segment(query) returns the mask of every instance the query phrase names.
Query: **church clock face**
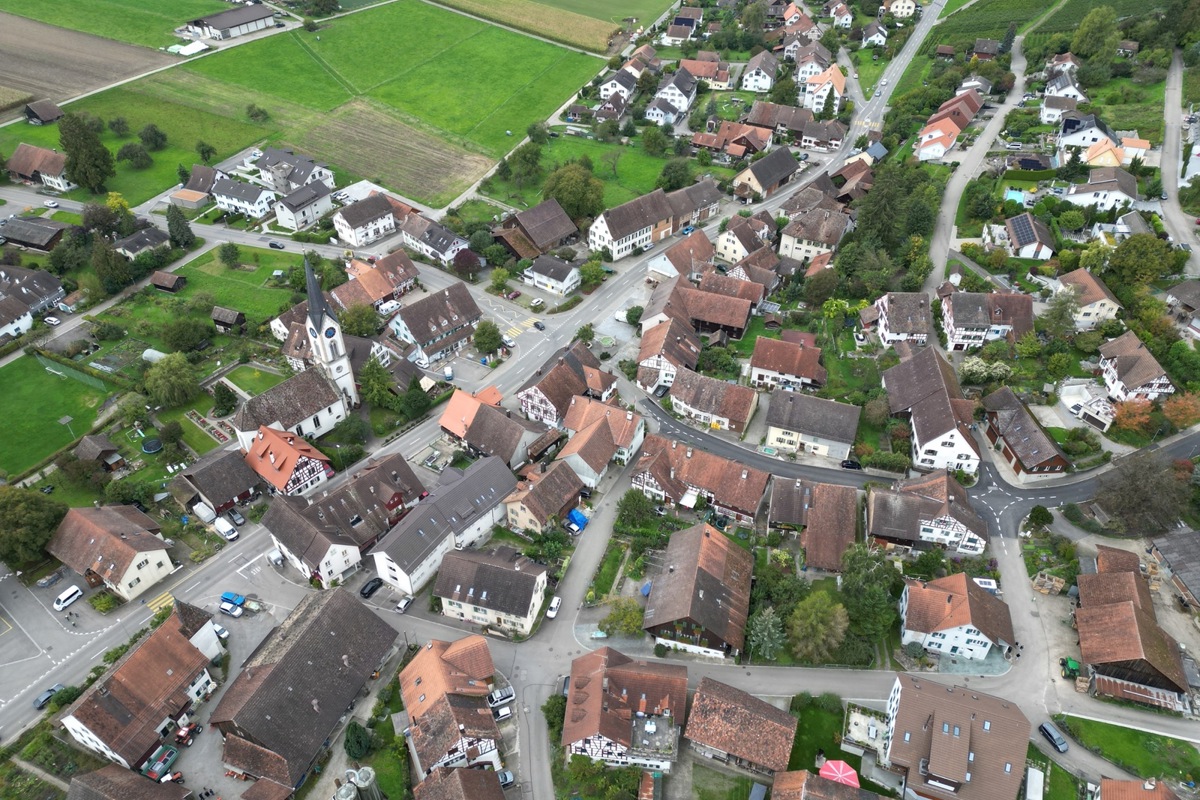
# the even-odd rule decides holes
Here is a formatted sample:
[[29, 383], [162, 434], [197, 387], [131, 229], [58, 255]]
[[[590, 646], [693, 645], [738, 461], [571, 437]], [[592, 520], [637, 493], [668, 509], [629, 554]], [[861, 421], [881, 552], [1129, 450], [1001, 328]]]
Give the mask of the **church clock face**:
[[336, 367], [335, 373], [340, 375], [343, 372], [344, 368], [341, 364]]
[[325, 330], [324, 334], [327, 339], [332, 339], [336, 334], [336, 330], [334, 327], [330, 327]]
[[317, 333], [316, 329], [310, 326], [309, 331], [310, 336], [314, 336], [313, 337], [317, 336]]

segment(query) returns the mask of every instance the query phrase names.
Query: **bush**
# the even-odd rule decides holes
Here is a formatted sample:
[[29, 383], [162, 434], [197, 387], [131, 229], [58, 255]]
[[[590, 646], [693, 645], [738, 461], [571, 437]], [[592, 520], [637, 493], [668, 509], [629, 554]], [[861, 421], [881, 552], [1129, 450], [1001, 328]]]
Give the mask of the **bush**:
[[817, 697], [814, 702], [814, 705], [821, 710], [832, 713], [842, 713], [842, 700], [840, 696], [831, 692], [826, 692]]
[[904, 645], [903, 650], [905, 654], [911, 658], [918, 659], [924, 655], [924, 649], [920, 642], [913, 641]]
[[115, 609], [121, 605], [121, 601], [114, 595], [111, 592], [105, 591], [95, 595], [89, 599], [89, 603], [97, 611], [101, 613], [107, 613]]
[[669, 652], [668, 648], [664, 643], [659, 642], [654, 645], [654, 655], [658, 658], [665, 658]]
[[356, 721], [352, 720], [347, 725], [344, 742], [344, 749], [349, 757], [356, 760], [361, 759], [370, 753], [373, 747], [373, 734]]

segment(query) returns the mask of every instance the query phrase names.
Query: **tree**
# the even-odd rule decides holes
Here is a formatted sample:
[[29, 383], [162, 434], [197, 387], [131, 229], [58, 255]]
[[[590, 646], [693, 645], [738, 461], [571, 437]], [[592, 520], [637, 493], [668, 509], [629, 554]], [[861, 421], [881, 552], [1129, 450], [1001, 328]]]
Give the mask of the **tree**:
[[1053, 523], [1054, 518], [1052, 512], [1044, 506], [1040, 505], [1036, 505], [1031, 510], [1029, 516], [1029, 523], [1034, 526], [1043, 528]]
[[496, 352], [502, 345], [501, 334], [495, 322], [488, 320], [482, 320], [476, 324], [474, 335], [474, 343], [476, 348], [480, 353], [489, 354]]
[[1171, 395], [1163, 404], [1163, 414], [1172, 425], [1179, 429], [1190, 427], [1200, 421], [1200, 395], [1188, 392], [1182, 392]]
[[654, 506], [651, 500], [639, 490], [630, 488], [624, 493], [618, 502], [615, 528], [622, 530], [627, 530], [645, 527], [654, 520]]
[[95, 194], [103, 191], [106, 181], [116, 175], [112, 153], [103, 144], [98, 136], [80, 115], [73, 113], [68, 113], [59, 120], [60, 146], [66, 155], [65, 172], [68, 179]]
[[989, 363], [976, 356], [971, 356], [964, 359], [959, 370], [960, 379], [964, 383], [977, 385], [1006, 380], [1012, 373], [1012, 369], [1007, 363], [1001, 362]]
[[231, 268], [238, 266], [240, 262], [240, 249], [238, 245], [232, 242], [226, 242], [219, 246], [217, 252], [218, 258], [226, 267]]
[[1075, 315], [1079, 312], [1078, 291], [1074, 288], [1058, 292], [1047, 304], [1047, 310], [1037, 319], [1042, 331], [1054, 340], [1064, 338], [1075, 329]]
[[840, 280], [837, 271], [833, 269], [824, 269], [803, 280], [803, 290], [805, 302], [812, 307], [822, 306], [826, 300], [830, 299], [836, 291]]
[[672, 158], [665, 164], [656, 183], [656, 187], [669, 191], [673, 191], [689, 185], [692, 180], [690, 160], [686, 158]]
[[159, 151], [166, 147], [168, 140], [167, 135], [153, 123], [149, 123], [138, 132], [138, 137], [144, 146], [151, 151]]
[[468, 235], [468, 245], [473, 252], [482, 255], [486, 249], [494, 243], [494, 239], [488, 228], [481, 228]]
[[432, 401], [428, 394], [421, 388], [420, 376], [414, 376], [410, 383], [408, 388], [399, 398], [400, 411], [410, 420], [418, 420], [432, 405]]
[[500, 267], [494, 267], [491, 273], [490, 280], [491, 288], [497, 292], [502, 292], [507, 288], [507, 283], [511, 276], [508, 270]]
[[110, 243], [102, 238], [96, 237], [92, 245], [90, 263], [105, 292], [109, 294], [114, 294], [131, 283], [133, 279], [130, 263], [125, 257], [116, 252]]
[[1017, 26], [1015, 22], [1010, 22], [1007, 29], [1004, 37], [1000, 44], [1000, 54], [1008, 53], [1011, 49], [1014, 42], [1017, 31]]
[[393, 408], [397, 405], [395, 396], [392, 390], [394, 383], [392, 376], [376, 357], [372, 355], [360, 371], [358, 377], [363, 399], [370, 406], [380, 408]]
[[836, 93], [832, 90], [827, 93], [824, 101], [819, 111], [815, 117], [819, 120], [831, 120], [836, 114]]
[[116, 117], [109, 120], [107, 124], [110, 131], [118, 137], [123, 138], [129, 135], [129, 127], [127, 121], [122, 117]]
[[344, 748], [348, 756], [354, 760], [362, 759], [370, 753], [373, 748], [373, 733], [352, 719], [346, 726], [344, 741]]
[[212, 158], [216, 155], [217, 151], [215, 147], [202, 140], [196, 142], [195, 149], [196, 151], [204, 163], [208, 164]]
[[786, 636], [783, 621], [776, 613], [774, 607], [767, 607], [752, 615], [747, 625], [746, 636], [749, 652], [755, 656], [764, 660], [773, 661], [786, 643]]
[[200, 389], [194, 369], [183, 353], [171, 353], [149, 367], [144, 376], [145, 391], [155, 403], [166, 408], [172, 408], [185, 404], [198, 396]]
[[339, 319], [344, 333], [354, 336], [365, 337], [371, 337], [378, 333], [380, 326], [380, 319], [378, 313], [371, 305], [363, 303], [356, 303], [340, 312]]
[[1150, 427], [1152, 411], [1152, 405], [1149, 400], [1141, 399], [1129, 399], [1115, 404], [1115, 412], [1113, 423], [1119, 429], [1138, 432], [1145, 432]]
[[531, 141], [520, 146], [509, 156], [508, 161], [511, 172], [512, 181], [518, 188], [522, 188], [535, 182], [541, 174], [541, 160], [542, 150], [541, 146]]
[[591, 287], [598, 286], [604, 279], [605, 275], [604, 268], [601, 263], [593, 261], [589, 261], [580, 266], [581, 281], [583, 285]]
[[326, 16], [336, 13], [340, 8], [339, 0], [311, 0], [306, 11], [313, 16]]
[[668, 145], [668, 140], [666, 135], [661, 129], [656, 126], [652, 126], [645, 129], [642, 135], [642, 142], [644, 150], [651, 156], [660, 157], [665, 153]]
[[190, 179], [190, 170], [181, 163], [177, 164], [176, 171], [177, 177], [180, 184], [186, 185]]
[[775, 82], [768, 94], [768, 100], [773, 103], [784, 105], [795, 105], [797, 98], [797, 87], [795, 81], [789, 77], [785, 77]]
[[598, 627], [608, 635], [641, 636], [643, 629], [644, 612], [639, 602], [633, 598], [620, 598], [610, 603], [610, 611], [599, 623]]
[[1046, 362], [1046, 371], [1048, 376], [1055, 380], [1063, 378], [1069, 373], [1071, 365], [1072, 359], [1071, 355], [1066, 352], [1058, 352], [1049, 356]]
[[1128, 287], [1145, 286], [1172, 272], [1174, 261], [1171, 249], [1167, 242], [1158, 238], [1152, 234], [1146, 233], [1133, 235], [1121, 242], [1109, 256], [1108, 265], [1109, 273], [1121, 284]]
[[342, 444], [351, 444], [360, 445], [365, 444], [372, 432], [370, 423], [360, 415], [351, 413], [334, 427], [332, 433], [334, 438]]
[[1016, 341], [1015, 348], [1018, 356], [1022, 358], [1036, 358], [1040, 357], [1042, 350], [1041, 342], [1033, 331], [1029, 331]]
[[855, 632], [873, 639], [883, 636], [894, 624], [896, 616], [896, 597], [900, 583], [896, 569], [877, 551], [871, 550], [865, 545], [859, 544], [848, 549], [843, 556], [843, 563], [841, 596]]
[[269, 113], [264, 109], [252, 103], [247, 105], [246, 110], [247, 115], [252, 121], [261, 123], [267, 121], [269, 118]]
[[881, 427], [886, 424], [891, 415], [890, 406], [886, 395], [881, 395], [868, 401], [864, 408], [864, 416], [867, 422], [875, 427]]
[[1169, 461], [1158, 454], [1142, 450], [1114, 461], [1112, 469], [1100, 476], [1097, 498], [1107, 512], [1119, 518], [1127, 531], [1137, 531], [1139, 535], [1148, 535], [1173, 526], [1184, 510], [1191, 493], [1190, 486], [1178, 476]]
[[[543, 187], [543, 197], [556, 199], [569, 217], [576, 220], [597, 215], [604, 209], [603, 201], [604, 183], [579, 163], [569, 163], [551, 173], [547, 178]], [[612, 168], [615, 176], [615, 161]]]
[[144, 169], [152, 165], [153, 161], [151, 157], [144, 146], [136, 142], [129, 142], [122, 146], [118, 152], [116, 158], [117, 162], [127, 161], [133, 169]]
[[45, 546], [68, 511], [68, 506], [49, 497], [41, 492], [4, 484], [0, 489], [0, 560], [13, 568], [43, 559]]
[[220, 417], [228, 415], [236, 408], [237, 402], [237, 396], [229, 386], [223, 381], [218, 381], [213, 387], [213, 392], [214, 404], [212, 414], [215, 416]]
[[645, 309], [641, 306], [634, 306], [627, 309], [625, 317], [627, 324], [634, 326], [638, 325]]
[[463, 249], [456, 253], [452, 261], [453, 267], [456, 274], [465, 279], [473, 281], [481, 265], [478, 255], [469, 249]]
[[579, 328], [575, 334], [574, 339], [589, 345], [592, 343], [595, 337], [594, 327], [591, 323], [587, 323]]
[[549, 139], [549, 130], [545, 123], [535, 122], [529, 125], [526, 132], [529, 139], [538, 144], [545, 144]]
[[162, 325], [161, 334], [163, 341], [172, 351], [181, 352], [190, 352], [198, 349], [201, 344], [216, 332], [208, 321], [202, 321], [193, 317], [178, 317]]
[[1071, 52], [1083, 59], [1090, 59], [1094, 57], [1111, 59], [1114, 54], [1117, 34], [1117, 15], [1113, 8], [1108, 6], [1099, 6], [1092, 9], [1078, 24], [1071, 42]]
[[114, 236], [120, 227], [121, 220], [115, 211], [106, 205], [99, 203], [88, 203], [83, 206], [82, 213], [82, 225], [85, 230], [105, 236]]
[[761, 34], [766, 22], [768, 12], [767, 3], [763, 0], [755, 0], [755, 2], [748, 4], [742, 12], [741, 19], [742, 26], [745, 30], [754, 34]]
[[1075, 231], [1082, 229], [1086, 223], [1086, 221], [1083, 213], [1077, 209], [1072, 208], [1064, 212], [1058, 216], [1058, 220], [1060, 227], [1066, 230]]
[[183, 431], [181, 423], [175, 419], [164, 424], [158, 430], [158, 437], [162, 443], [169, 446], [179, 443], [182, 439]]
[[190, 248], [195, 242], [195, 236], [188, 221], [180, 208], [175, 205], [168, 205], [166, 216], [171, 244], [173, 247]]
[[788, 629], [793, 653], [799, 661], [815, 664], [827, 662], [844, 640], [849, 626], [849, 616], [843, 605], [834, 602], [833, 598], [826, 592], [814, 592], [798, 604], [788, 620]]

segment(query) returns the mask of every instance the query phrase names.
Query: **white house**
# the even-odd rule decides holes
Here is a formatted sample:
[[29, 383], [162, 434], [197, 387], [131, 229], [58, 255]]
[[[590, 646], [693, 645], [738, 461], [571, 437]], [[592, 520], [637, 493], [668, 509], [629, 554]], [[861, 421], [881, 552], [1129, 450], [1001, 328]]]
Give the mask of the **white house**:
[[1106, 138], [1115, 146], [1120, 146], [1120, 137], [1101, 119], [1095, 114], [1075, 114], [1063, 114], [1058, 143], [1061, 161], [1066, 162], [1069, 148], [1086, 149]]
[[916, 148], [919, 161], [942, 160], [955, 145], [961, 129], [954, 119], [948, 118], [943, 118], [938, 120], [930, 122], [919, 131]]
[[903, 340], [918, 345], [924, 345], [933, 333], [933, 324], [928, 295], [921, 293], [890, 292], [876, 301], [874, 308], [877, 312], [877, 326], [880, 338], [885, 345], [891, 345]]
[[1061, 72], [1047, 82], [1044, 92], [1046, 98], [1055, 97], [1067, 98], [1080, 103], [1085, 103], [1089, 102], [1088, 98], [1076, 81], [1073, 72]]
[[1055, 248], [1055, 240], [1048, 227], [1028, 211], [1006, 220], [1005, 231], [1009, 253], [1016, 257], [1046, 260], [1054, 256]]
[[393, 233], [397, 226], [391, 203], [383, 194], [374, 194], [341, 208], [333, 216], [334, 227], [341, 242], [352, 247], [361, 247]]
[[852, 13], [845, 3], [840, 3], [833, 8], [831, 14], [833, 27], [849, 30], [852, 27], [854, 18]]
[[439, 262], [444, 266], [449, 266], [457, 254], [468, 247], [468, 242], [444, 226], [417, 213], [411, 213], [406, 215], [398, 225], [405, 245], [433, 261]]
[[750, 385], [763, 389], [783, 389], [789, 391], [801, 389], [818, 389], [824, 386], [826, 379], [826, 369], [820, 365], [821, 348], [760, 336], [756, 341], [750, 361]]
[[450, 551], [443, 557], [432, 592], [433, 596], [442, 600], [442, 616], [518, 636], [526, 636], [531, 633], [543, 603], [547, 601], [547, 570], [510, 547], [502, 546], [490, 551]]
[[908, 415], [913, 431], [911, 455], [914, 466], [921, 470], [957, 469], [973, 475], [979, 470], [980, 452], [969, 427], [973, 424], [973, 403], [964, 400], [953, 367], [933, 348], [925, 348], [883, 373], [883, 385], [887, 391], [891, 412], [895, 415]]
[[243, 402], [232, 418], [232, 424], [237, 432], [239, 444], [243, 450], [248, 449], [254, 440], [260, 427], [265, 426], [307, 437], [318, 438], [333, 429], [335, 425], [346, 417], [347, 399], [340, 386], [327, 375], [318, 355], [315, 359], [318, 368], [304, 370], [270, 389]]
[[1089, 171], [1087, 183], [1071, 185], [1061, 199], [1078, 206], [1095, 206], [1103, 212], [1126, 205], [1131, 205], [1138, 200], [1137, 180], [1132, 174], [1118, 167], [1100, 167]]
[[373, 553], [377, 575], [402, 594], [416, 594], [434, 575], [446, 554], [453, 550], [471, 547], [487, 539], [494, 525], [504, 524], [506, 509], [503, 502], [517, 486], [517, 480], [501, 458], [485, 457], [472, 464], [464, 472], [450, 467], [441, 474], [440, 481], [418, 505], [382, 538]]
[[663, 190], [657, 189], [652, 192], [605, 211], [598, 216], [588, 230], [588, 246], [593, 252], [608, 248], [614, 261], [629, 255], [636, 249], [648, 247], [664, 239], [672, 233], [673, 210]]
[[866, 532], [868, 540], [878, 539], [905, 547], [941, 546], [949, 553], [964, 555], [979, 555], [985, 550], [988, 539], [987, 523], [974, 511], [966, 491], [949, 470], [940, 469], [924, 477], [898, 481], [890, 488], [872, 487], [868, 493]]
[[943, 300], [943, 326], [947, 339], [947, 346], [952, 350], [963, 350], [980, 346], [987, 342], [1005, 338], [1019, 339], [1034, 329], [1033, 298], [1029, 294], [996, 292], [986, 293], [955, 291]]
[[861, 412], [860, 407], [795, 392], [774, 392], [768, 401], [766, 445], [784, 452], [817, 455], [840, 461], [850, 457], [855, 439]]
[[458, 281], [441, 291], [430, 293], [402, 308], [390, 323], [393, 334], [402, 341], [415, 345], [409, 359], [423, 368], [452, 355], [468, 345], [474, 333], [475, 323], [483, 316], [481, 311], [464, 283]]
[[913, 16], [916, 12], [917, 5], [915, 0], [886, 0], [879, 8], [880, 15], [889, 14], [897, 18], [908, 18]]
[[554, 256], [544, 255], [536, 258], [522, 274], [524, 283], [557, 295], [565, 296], [578, 289], [581, 284], [581, 274], [579, 268]]
[[1100, 366], [1106, 388], [1111, 399], [1118, 402], [1137, 399], [1155, 401], [1175, 392], [1175, 388], [1159, 363], [1133, 331], [1127, 331], [1120, 336], [1105, 343], [1100, 349]]
[[1109, 320], [1115, 319], [1122, 306], [1101, 279], [1084, 269], [1078, 269], [1059, 277], [1052, 285], [1055, 294], [1066, 291], [1075, 292], [1078, 309], [1074, 316], [1075, 330], [1080, 331], [1091, 330]]
[[778, 69], [778, 59], [769, 51], [764, 50], [751, 58], [742, 74], [741, 87], [744, 91], [767, 92], [773, 87]]
[[297, 188], [275, 203], [276, 218], [281, 226], [297, 232], [312, 225], [334, 208], [330, 190], [323, 182], [316, 181]]
[[335, 180], [332, 170], [326, 165], [318, 163], [304, 154], [298, 154], [291, 150], [272, 147], [263, 148], [262, 155], [252, 162], [248, 160], [247, 165], [251, 164], [258, 169], [260, 179], [281, 195], [286, 195], [304, 186], [315, 183], [323, 183], [331, 192], [335, 187]]
[[644, 390], [651, 391], [661, 386], [671, 386], [680, 368], [695, 370], [701, 349], [701, 343], [693, 328], [675, 319], [671, 318], [645, 330], [641, 336], [638, 363], [637, 382]]
[[803, 96], [804, 107], [816, 113], [823, 112], [832, 93], [832, 107], [835, 112], [840, 108], [845, 92], [845, 76], [836, 62], [819, 74], [806, 80]]
[[1039, 109], [1039, 122], [1044, 125], [1052, 125], [1060, 123], [1065, 113], [1075, 111], [1077, 107], [1077, 101], [1066, 97], [1045, 97]]
[[872, 22], [863, 28], [862, 33], [862, 47], [885, 47], [887, 43], [887, 28], [881, 22]]
[[680, 113], [686, 113], [696, 98], [697, 80], [685, 69], [681, 68], [661, 82], [655, 95], [657, 99], [664, 100]]
[[211, 193], [217, 206], [228, 212], [239, 213], [254, 219], [262, 218], [271, 212], [277, 197], [275, 192], [262, 186], [221, 178], [217, 178]]
[[99, 506], [69, 509], [45, 547], [47, 551], [93, 585], [102, 584], [117, 597], [127, 602], [139, 597], [170, 575], [175, 568], [161, 534], [161, 525], [132, 505]]
[[[209, 663], [220, 659], [225, 651], [218, 638], [209, 612], [176, 599], [172, 613], [145, 638], [134, 644], [128, 656], [120, 660], [104, 675], [85, 689], [60, 720], [61, 724], [80, 745], [125, 768], [135, 770], [142, 766], [177, 728], [195, 721], [195, 707], [218, 686], [208, 670]], [[153, 691], [137, 691], [138, 687], [152, 687]]]
[[74, 189], [76, 185], [68, 180], [65, 174], [66, 153], [32, 145], [22, 142], [15, 149], [4, 164], [12, 181], [19, 182], [40, 183], [53, 189], [64, 192]]
[[1008, 606], [995, 595], [983, 588], [964, 572], [929, 581], [908, 580], [900, 600], [901, 644], [916, 642], [926, 649], [937, 654], [972, 660], [984, 660], [994, 646], [1003, 650], [1016, 644]]
[[800, 214], [785, 227], [781, 235], [779, 252], [781, 257], [791, 258], [800, 261], [809, 261], [825, 253], [834, 253], [842, 239], [853, 227], [852, 217], [840, 211], [819, 207]]
[[602, 101], [606, 101], [615, 94], [620, 96], [627, 102], [631, 99], [636, 90], [638, 79], [626, 70], [619, 70], [608, 77], [599, 85], [599, 95]]

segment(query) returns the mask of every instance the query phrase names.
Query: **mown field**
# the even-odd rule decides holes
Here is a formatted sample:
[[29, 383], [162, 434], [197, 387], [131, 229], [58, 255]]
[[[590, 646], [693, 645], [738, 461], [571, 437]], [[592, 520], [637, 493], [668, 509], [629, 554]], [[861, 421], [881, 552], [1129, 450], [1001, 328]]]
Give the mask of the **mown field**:
[[43, 0], [0, 0], [0, 10], [72, 30], [76, 30], [115, 40], [156, 48], [181, 41], [172, 35], [172, 31], [192, 19], [229, 9], [229, 5], [219, 0], [172, 0], [168, 3], [159, 0]]
[[603, 3], [598, 3], [593, 0], [537, 0], [540, 4], [607, 21], [619, 22], [626, 18], [635, 18], [640, 25], [645, 26], [655, 21], [672, 3], [668, 0], [609, 0]]
[[599, 53], [607, 52], [610, 36], [620, 28], [620, 18], [610, 22], [604, 17], [596, 17], [578, 10], [567, 10], [554, 4], [535, 2], [528, 0], [436, 0], [441, 4], [524, 31], [565, 44]]
[[1148, 9], [1159, 4], [1142, 0], [1104, 0], [1103, 4], [1092, 0], [1067, 0], [1063, 6], [1038, 27], [1038, 33], [1070, 32], [1075, 30], [1083, 18], [1091, 10], [1099, 5], [1106, 5], [1114, 9], [1119, 18], [1146, 13]]
[[202, 292], [212, 296], [214, 304], [244, 312], [247, 318], [247, 327], [253, 328], [275, 316], [288, 306], [292, 293], [289, 288], [277, 288], [267, 285], [274, 270], [286, 270], [303, 260], [301, 254], [242, 247], [240, 259], [243, 265], [240, 269], [230, 269], [216, 259], [215, 250], [211, 250], [190, 263], [178, 269], [175, 273], [187, 277], [188, 283], [177, 295], [186, 299]]
[[[81, 436], [89, 432], [99, 409], [108, 393], [72, 379], [51, 374], [33, 356], [23, 356], [0, 369], [0, 382], [6, 389], [0, 396], [0, 414], [6, 419], [4, 445], [0, 449], [0, 470], [14, 475], [28, 469], [72, 441], [72, 435]], [[70, 429], [57, 421], [65, 416], [71, 416]]]
[[[245, 147], [262, 143], [300, 148], [349, 178], [367, 177], [430, 206], [441, 207], [458, 195], [517, 142], [531, 122], [548, 117], [602, 67], [600, 60], [414, 0], [400, 1], [325, 23], [318, 35], [300, 31], [274, 36], [191, 61], [124, 86], [94, 95], [69, 106], [107, 119], [124, 115], [133, 131], [152, 121], [169, 135], [169, 148], [154, 155], [154, 166], [137, 172], [122, 164], [107, 189], [123, 193], [132, 204], [140, 203], [177, 183], [176, 166], [194, 164], [197, 140], [214, 145], [220, 160]], [[11, 152], [20, 141], [57, 148], [58, 128], [11, 127], [0, 129], [0, 152]], [[245, 112], [251, 102], [268, 111], [270, 120], [252, 124]], [[124, 142], [106, 131], [102, 140], [115, 152]]]

